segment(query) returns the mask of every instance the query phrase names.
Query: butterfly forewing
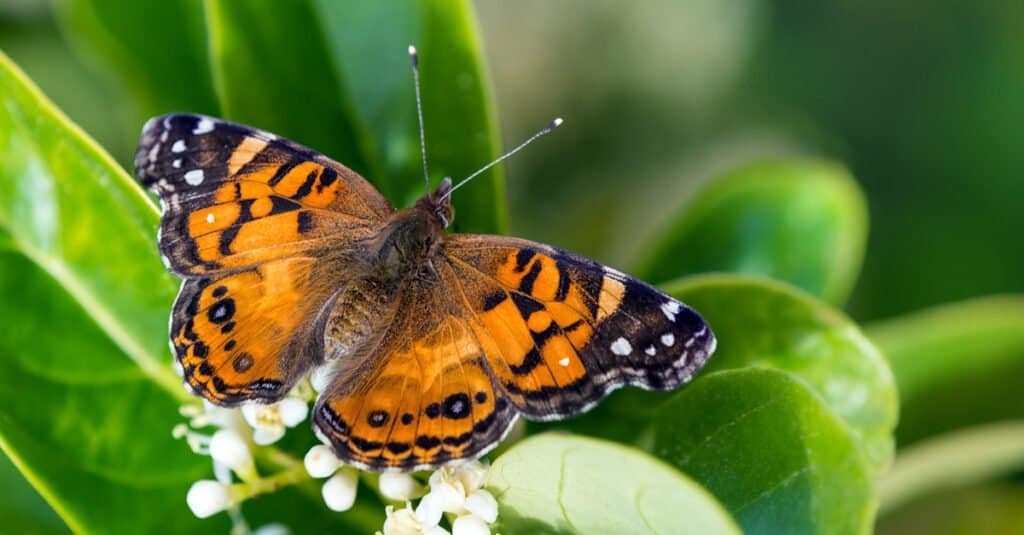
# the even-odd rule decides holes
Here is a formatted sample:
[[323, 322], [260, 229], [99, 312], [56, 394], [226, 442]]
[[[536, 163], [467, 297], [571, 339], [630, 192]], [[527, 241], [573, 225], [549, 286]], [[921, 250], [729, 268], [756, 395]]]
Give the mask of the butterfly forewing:
[[164, 207], [159, 244], [170, 269], [182, 276], [202, 275], [247, 268], [267, 260], [295, 255], [320, 247], [334, 246], [369, 236], [394, 209], [368, 182], [346, 167], [300, 145], [242, 125], [197, 115], [173, 114], [152, 119], [145, 125], [136, 158], [136, 172], [143, 184], [156, 190]]
[[562, 418], [583, 412], [615, 388], [626, 384], [654, 390], [668, 390], [687, 382], [702, 367], [715, 348], [715, 338], [704, 320], [691, 308], [644, 283], [585, 258], [550, 247], [523, 240], [497, 236], [452, 235], [446, 243], [445, 253], [449, 272], [448, 283], [462, 293], [466, 309], [474, 315], [478, 336], [490, 350], [486, 354], [499, 384], [520, 411], [529, 418], [543, 420]]

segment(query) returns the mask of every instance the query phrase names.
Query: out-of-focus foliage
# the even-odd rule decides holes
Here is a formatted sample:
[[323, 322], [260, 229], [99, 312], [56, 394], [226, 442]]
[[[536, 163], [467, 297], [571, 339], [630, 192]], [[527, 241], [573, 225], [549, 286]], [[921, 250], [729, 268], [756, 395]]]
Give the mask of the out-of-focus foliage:
[[[768, 533], [781, 526], [819, 534], [869, 531], [881, 498], [881, 533], [1020, 531], [1021, 481], [1007, 476], [1024, 468], [1021, 433], [1023, 350], [1024, 248], [1016, 245], [1024, 225], [1023, 78], [1020, 2], [938, 3], [655, 0], [627, 5], [609, 0], [393, 2], [171, 0], [155, 3], [71, 0], [54, 4], [21, 0], [0, 3], [0, 48], [5, 56], [0, 81], [0, 298], [20, 306], [1, 311], [0, 368], [17, 386], [0, 391], [0, 445], [14, 463], [0, 466], [3, 525], [23, 533], [179, 526], [224, 529], [224, 517], [199, 525], [184, 506], [184, 488], [209, 470], [168, 437], [182, 393], [168, 365], [163, 324], [175, 284], [155, 259], [155, 209], [125, 173], [143, 119], [167, 111], [206, 112], [256, 124], [317, 148], [361, 171], [397, 205], [406, 205], [423, 190], [407, 44], [420, 47], [431, 180], [464, 176], [497, 155], [499, 142], [485, 51], [495, 76], [498, 110], [509, 147], [559, 115], [567, 125], [509, 162], [508, 201], [501, 165], [455, 195], [460, 229], [511, 233], [578, 251], [660, 283], [710, 270], [771, 277], [779, 282], [724, 275], [690, 277], [663, 287], [707, 315], [722, 344], [708, 371], [679, 393], [618, 392], [588, 416], [561, 424], [530, 424], [528, 434], [560, 427], [621, 442], [615, 446], [585, 438], [537, 437], [497, 450], [503, 526], [509, 533], [541, 527], [558, 531], [631, 519], [672, 529], [674, 518], [659, 516], [673, 503], [708, 522]], [[242, 507], [257, 522], [280, 520], [297, 528], [371, 530], [380, 525], [384, 504], [365, 492], [350, 513], [329, 515], [308, 483]], [[664, 497], [623, 504], [637, 473], [651, 473]], [[296, 462], [274, 449], [273, 463]], [[14, 465], [46, 499], [32, 494]], [[897, 389], [901, 408], [894, 440]]]

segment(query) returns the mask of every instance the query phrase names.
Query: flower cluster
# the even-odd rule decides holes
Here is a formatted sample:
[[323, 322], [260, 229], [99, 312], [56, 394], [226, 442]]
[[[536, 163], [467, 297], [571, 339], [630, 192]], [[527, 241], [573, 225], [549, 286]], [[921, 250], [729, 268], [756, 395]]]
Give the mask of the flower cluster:
[[[186, 494], [186, 503], [197, 517], [206, 518], [223, 511], [229, 512], [234, 526], [233, 533], [286, 534], [288, 529], [274, 523], [251, 532], [237, 506], [248, 498], [298, 480], [296, 470], [287, 470], [269, 477], [260, 477], [253, 456], [253, 448], [274, 443], [284, 436], [286, 428], [295, 427], [307, 418], [308, 410], [307, 401], [294, 397], [289, 397], [277, 403], [268, 405], [246, 405], [240, 409], [224, 409], [204, 401], [202, 406], [188, 405], [182, 408], [182, 415], [189, 418], [189, 423], [176, 426], [173, 433], [176, 438], [184, 438], [195, 453], [212, 457], [214, 479], [206, 479], [195, 482]], [[214, 427], [212, 434], [201, 430]]]
[[[341, 512], [349, 510], [355, 503], [360, 475], [372, 481], [373, 477], [341, 462], [329, 446], [318, 444], [309, 449], [301, 463], [269, 476], [260, 476], [254, 460], [254, 452], [267, 452], [266, 446], [280, 440], [288, 429], [301, 424], [308, 417], [308, 404], [313, 395], [308, 386], [277, 403], [268, 405], [249, 404], [237, 409], [220, 408], [208, 403], [183, 407], [182, 413], [190, 422], [175, 427], [174, 436], [186, 439], [193, 452], [212, 457], [215, 479], [198, 480], [188, 491], [186, 502], [196, 517], [205, 518], [226, 510], [234, 523], [233, 534], [287, 534], [287, 527], [272, 523], [252, 532], [247, 525], [238, 506], [246, 499], [310, 478], [325, 479], [321, 491], [324, 502], [331, 511]], [[425, 482], [405, 473], [383, 473], [378, 477], [376, 486], [381, 498], [387, 502], [404, 503], [404, 507], [387, 506], [382, 535], [446, 534], [457, 535], [487, 535], [498, 514], [497, 501], [484, 487], [488, 469], [478, 461], [468, 461], [455, 466], [438, 469]], [[202, 429], [214, 427], [212, 435]], [[451, 531], [442, 526], [442, 521], [450, 525]], [[419, 503], [413, 508], [412, 501], [417, 499]]]

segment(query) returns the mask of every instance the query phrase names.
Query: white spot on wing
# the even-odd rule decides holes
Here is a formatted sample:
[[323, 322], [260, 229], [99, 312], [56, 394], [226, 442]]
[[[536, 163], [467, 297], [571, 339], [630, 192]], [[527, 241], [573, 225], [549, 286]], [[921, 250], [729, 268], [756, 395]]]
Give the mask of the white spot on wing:
[[172, 165], [176, 169], [181, 167], [182, 161], [180, 158], [178, 159], [173, 160]]
[[192, 133], [195, 135], [204, 134], [210, 132], [214, 129], [214, 123], [208, 119], [202, 118], [194, 129]]
[[645, 349], [645, 353], [650, 356], [654, 356], [656, 353], [656, 348], [652, 345]]
[[676, 314], [680, 311], [680, 303], [673, 301], [667, 301], [661, 305], [661, 309], [665, 315], [670, 321], [674, 322], [676, 318]]
[[566, 367], [569, 365], [570, 361], [569, 357], [565, 357], [561, 359], [558, 362], [561, 366]]
[[160, 143], [155, 143], [148, 153], [149, 161], [152, 162], [156, 160], [159, 154], [159, 150], [161, 145]]
[[184, 140], [180, 139], [175, 141], [171, 148], [172, 152], [176, 153], [180, 153], [186, 151], [186, 145]]
[[628, 355], [632, 352], [632, 348], [629, 342], [623, 337], [620, 337], [611, 344], [610, 348], [613, 353], [617, 355], [624, 356]]
[[671, 347], [675, 342], [675, 338], [672, 333], [668, 333], [661, 336], [661, 343], [667, 347]]
[[207, 223], [213, 223], [215, 219], [215, 218], [214, 214], [211, 212], [205, 218]]
[[193, 186], [196, 186], [202, 183], [205, 177], [202, 169], [194, 169], [185, 173], [184, 178], [187, 183]]

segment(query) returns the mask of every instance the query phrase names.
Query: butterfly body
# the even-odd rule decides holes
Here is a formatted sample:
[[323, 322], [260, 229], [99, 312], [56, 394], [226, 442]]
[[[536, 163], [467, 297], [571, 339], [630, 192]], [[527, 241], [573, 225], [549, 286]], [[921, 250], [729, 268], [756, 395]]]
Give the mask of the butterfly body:
[[565, 418], [586, 411], [614, 389], [627, 384], [660, 391], [675, 388], [691, 379], [713, 353], [716, 339], [697, 312], [648, 285], [589, 259], [549, 246], [511, 237], [446, 233], [453, 216], [447, 180], [408, 209], [396, 210], [358, 174], [314, 151], [259, 130], [209, 117], [176, 114], [154, 118], [144, 128], [135, 167], [141, 182], [159, 192], [164, 208], [159, 242], [169, 269], [185, 279], [171, 315], [171, 345], [187, 386], [198, 395], [223, 406], [279, 400], [316, 368], [330, 376], [313, 410], [314, 429], [344, 461], [371, 470], [416, 470], [483, 455], [500, 441], [519, 415], [539, 421]]

